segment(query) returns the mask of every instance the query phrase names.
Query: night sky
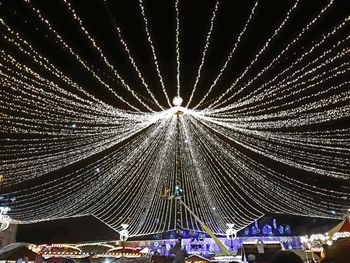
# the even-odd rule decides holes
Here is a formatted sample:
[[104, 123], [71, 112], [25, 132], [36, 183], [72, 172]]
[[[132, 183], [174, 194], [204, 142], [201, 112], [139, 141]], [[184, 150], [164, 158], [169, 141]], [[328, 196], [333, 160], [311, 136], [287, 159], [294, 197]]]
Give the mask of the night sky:
[[[35, 244], [68, 243], [83, 243], [91, 241], [100, 241], [119, 240], [119, 235], [113, 230], [97, 219], [91, 216], [84, 216], [84, 217], [64, 219], [25, 225], [19, 225], [16, 238], [17, 242], [26, 242]], [[339, 223], [340, 220], [292, 216], [288, 215], [268, 215], [258, 221], [260, 228], [265, 224], [272, 224], [273, 219], [277, 220], [278, 225], [289, 225], [292, 230], [292, 235], [308, 235], [321, 233], [325, 233]], [[165, 237], [169, 237], [171, 233], [164, 233], [164, 235], [157, 234], [130, 238], [129, 240], [144, 240], [161, 239]], [[245, 236], [245, 235], [243, 230], [238, 233], [238, 236]], [[89, 232], [85, 230], [89, 228]]]
[[[80, 0], [71, 2], [91, 34], [97, 41], [111, 61], [118, 65], [118, 70], [132, 87], [140, 86], [121, 45], [116, 36], [114, 24], [120, 27], [134, 57], [155, 92], [166, 106], [165, 100], [162, 95], [144, 30], [142, 18], [139, 14], [138, 1], [107, 1], [108, 10], [103, 0], [93, 1]], [[9, 22], [41, 52], [51, 58], [64, 72], [78, 80], [108, 102], [108, 93], [102, 89], [90, 75], [79, 67], [74, 60], [55, 43], [54, 39], [40, 23], [23, 1], [4, 1], [1, 6], [1, 15]], [[185, 1], [180, 2], [181, 35], [182, 85], [185, 99], [189, 97], [191, 91], [188, 87], [193, 85], [209, 25], [209, 21], [215, 2], [211, 0]], [[224, 0], [221, 4], [213, 33], [213, 39], [204, 68], [203, 77], [200, 83], [194, 101], [198, 102], [208, 88], [207, 83], [211, 82], [222, 65], [227, 55], [243, 26], [255, 1], [234, 1]], [[225, 75], [212, 96], [214, 98], [223, 92], [221, 91], [238, 76], [259, 50], [285, 15], [294, 2], [290, 0], [284, 1], [262, 0], [254, 20], [242, 41], [239, 51], [230, 65]], [[146, 0], [145, 6], [162, 73], [171, 98], [176, 95], [176, 59], [174, 37], [175, 15], [172, 1]], [[80, 28], [68, 14], [66, 9], [60, 0], [46, 1], [32, 1], [50, 20], [52, 24], [78, 53], [95, 68], [108, 75], [107, 70], [81, 32]], [[300, 28], [308, 22], [329, 2], [325, 0], [302, 1], [289, 22], [251, 72], [246, 79], [253, 76], [289, 42], [299, 33]], [[285, 56], [286, 60], [291, 59], [296, 51], [312, 46], [317, 41], [321, 34], [339, 23], [349, 15], [350, 3], [346, 0], [336, 0], [328, 15], [323, 17], [296, 45], [289, 54]], [[143, 89], [137, 89], [138, 93], [146, 96]], [[123, 107], [122, 103], [118, 102], [117, 107]], [[124, 96], [132, 97], [125, 92]], [[121, 86], [118, 91], [123, 92]], [[111, 81], [115, 81], [111, 75]], [[345, 35], [349, 32], [344, 30]], [[118, 82], [113, 83], [118, 86]]]

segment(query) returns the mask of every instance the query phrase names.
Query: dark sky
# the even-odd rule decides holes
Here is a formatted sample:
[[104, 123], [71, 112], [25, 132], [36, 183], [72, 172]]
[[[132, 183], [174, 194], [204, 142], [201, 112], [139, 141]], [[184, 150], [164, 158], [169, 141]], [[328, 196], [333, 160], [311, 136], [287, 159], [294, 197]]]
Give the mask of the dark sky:
[[[96, 40], [110, 61], [117, 65], [117, 69], [134, 90], [146, 96], [144, 89], [140, 88], [141, 84], [132, 69], [115, 31], [114, 24], [121, 28], [123, 36], [148, 83], [159, 99], [166, 105], [157, 76], [145, 32], [137, 0], [107, 1], [106, 6], [102, 0], [76, 0], [70, 2], [90, 33]], [[43, 54], [47, 55], [69, 75], [86, 86], [105, 100], [109, 100], [108, 92], [101, 87], [70, 55], [54, 42], [54, 38], [40, 22], [22, 0], [2, 0], [1, 15], [36, 48]], [[211, 0], [193, 1], [180, 1], [180, 24], [181, 74], [182, 98], [188, 99], [198, 68], [215, 1]], [[250, 13], [255, 1], [237, 1], [223, 0], [220, 4], [206, 61], [194, 101], [198, 102], [217, 74]], [[288, 9], [293, 5], [294, 1], [290, 0], [281, 1], [261, 0], [257, 9], [256, 14], [233, 60], [213, 94], [213, 98], [221, 93], [245, 68], [283, 19]], [[176, 94], [175, 23], [174, 1], [146, 0], [144, 5], [162, 74], [170, 99]], [[102, 62], [87, 40], [61, 0], [34, 0], [33, 3], [50, 21], [55, 29], [62, 34], [72, 48], [96, 69], [107, 75], [111, 76], [111, 72]], [[315, 16], [328, 2], [327, 0], [302, 1], [288, 23], [261, 58], [257, 64], [246, 77], [247, 79], [253, 76], [277, 54], [289, 42], [299, 33], [301, 28]], [[336, 0], [332, 8], [295, 46], [286, 57], [300, 55], [300, 50], [310, 46], [322, 35], [349, 15], [350, 3], [346, 0]], [[111, 83], [117, 87], [119, 92], [134, 102], [115, 79], [111, 77]], [[119, 107], [126, 107], [121, 102], [109, 101]]]
[[[101, 241], [118, 240], [119, 236], [116, 232], [94, 217], [92, 216], [84, 216], [86, 217], [64, 219], [25, 225], [19, 225], [16, 238], [17, 242], [27, 242], [35, 244], [66, 243], [82, 243], [92, 241]], [[340, 221], [336, 220], [304, 217], [281, 215], [269, 215], [257, 221], [261, 227], [265, 224], [272, 224], [273, 219], [277, 220], [278, 225], [290, 225], [292, 230], [292, 235], [309, 235], [313, 234], [324, 233], [336, 225]], [[134, 237], [129, 240], [156, 239], [160, 235], [150, 235], [148, 236]], [[244, 236], [244, 231], [243, 230], [237, 235]], [[89, 228], [89, 232], [85, 230]]]

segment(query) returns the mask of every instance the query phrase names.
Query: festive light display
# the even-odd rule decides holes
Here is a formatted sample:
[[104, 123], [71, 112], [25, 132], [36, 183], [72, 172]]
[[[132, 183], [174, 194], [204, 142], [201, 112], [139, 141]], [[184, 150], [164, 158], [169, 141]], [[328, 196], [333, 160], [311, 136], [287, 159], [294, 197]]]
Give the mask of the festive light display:
[[[223, 60], [216, 70], [212, 81], [201, 87], [206, 65], [213, 54], [217, 26], [225, 0], [216, 0], [210, 8], [205, 38], [200, 48], [200, 59], [193, 67], [193, 80], [189, 87], [184, 85], [184, 42], [180, 36], [186, 29], [182, 15], [186, 5], [180, 0], [171, 1], [174, 17], [173, 40], [174, 84], [164, 73], [156, 35], [152, 30], [151, 11], [146, 0], [138, 1], [136, 7], [154, 72], [154, 76], [147, 76], [145, 66], [135, 56], [135, 46], [128, 42], [127, 28], [121, 27], [112, 7], [112, 1], [101, 1], [101, 5], [111, 26], [111, 33], [119, 44], [125, 60], [114, 59], [107, 47], [92, 28], [88, 17], [82, 15], [74, 1], [62, 0], [60, 6], [84, 46], [83, 52], [48, 11], [35, 1], [24, 0], [20, 3], [23, 16], [4, 15], [0, 20], [1, 40], [4, 46], [0, 53], [0, 144], [1, 194], [11, 194], [16, 198], [6, 216], [6, 222], [27, 223], [86, 215], [93, 215], [117, 231], [122, 231], [124, 237], [153, 234], [176, 229], [175, 199], [162, 198], [165, 192], [174, 193], [181, 188], [182, 201], [215, 233], [226, 234], [232, 238], [242, 229], [267, 213], [282, 213], [339, 219], [350, 206], [350, 125], [349, 33], [350, 17], [341, 17], [312, 40], [304, 39], [324, 17], [332, 16], [331, 11], [337, 0], [330, 0], [296, 30], [295, 35], [269, 58], [266, 54], [303, 6], [300, 0], [292, 1], [282, 18], [247, 64], [233, 74], [230, 67], [248, 36], [253, 23], [258, 23], [262, 19], [259, 11], [264, 5], [264, 1], [252, 2], [249, 12], [242, 17], [243, 23]], [[181, 209], [180, 216], [182, 229], [202, 231], [201, 227], [187, 210]], [[41, 35], [33, 40], [20, 26], [30, 19], [33, 32]], [[69, 60], [74, 70], [66, 69], [57, 59], [57, 53]], [[137, 86], [123, 70], [127, 66], [137, 79]], [[151, 79], [158, 81], [159, 89], [155, 88]], [[222, 83], [227, 75], [231, 81]], [[82, 81], [80, 73], [89, 80]], [[41, 40], [47, 47], [43, 51]]]

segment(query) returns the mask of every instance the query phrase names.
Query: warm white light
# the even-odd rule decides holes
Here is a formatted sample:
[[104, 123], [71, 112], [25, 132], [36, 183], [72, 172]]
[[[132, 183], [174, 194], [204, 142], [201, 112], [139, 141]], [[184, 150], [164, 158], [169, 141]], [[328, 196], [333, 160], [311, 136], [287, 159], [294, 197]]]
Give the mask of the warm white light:
[[172, 100], [174, 106], [180, 106], [182, 104], [183, 100], [181, 97], [177, 96], [173, 98], [173, 102]]
[[6, 206], [0, 206], [0, 215], [6, 214], [12, 209], [10, 207]]
[[148, 254], [150, 251], [148, 247], [143, 248], [142, 251], [141, 249], [139, 253], [144, 254]]
[[121, 226], [123, 229], [127, 229], [129, 225], [127, 224], [121, 224]]
[[[62, 1], [74, 29], [82, 38], [83, 43], [96, 58], [87, 61], [76, 45], [71, 45], [64, 28], [55, 29], [48, 12], [41, 12], [40, 8], [30, 0], [24, 0], [26, 12], [33, 12], [19, 17], [35, 17], [32, 28], [36, 34], [42, 33], [42, 38], [66, 57], [100, 89], [111, 96], [107, 103], [90, 93], [91, 89], [55, 63], [55, 58], [44, 53], [11, 26], [22, 23], [7, 23], [6, 18], [0, 19], [1, 41], [6, 42], [5, 48], [0, 52], [1, 118], [0, 133], [7, 135], [0, 139], [1, 174], [5, 179], [1, 185], [13, 187], [17, 198], [11, 205], [14, 219], [6, 217], [2, 228], [6, 227], [8, 222], [27, 223], [90, 214], [104, 222], [117, 231], [127, 223], [120, 232], [123, 240], [136, 235], [148, 235], [175, 229], [172, 201], [158, 197], [162, 191], [166, 197], [178, 185], [188, 190], [184, 200], [214, 233], [224, 234], [229, 221], [230, 235], [252, 223], [266, 212], [327, 217], [339, 216], [339, 211], [346, 211], [349, 207], [344, 189], [324, 189], [297, 175], [294, 171], [307, 172], [323, 178], [349, 180], [348, 153], [350, 146], [348, 127], [337, 126], [326, 129], [327, 124], [350, 118], [349, 63], [349, 37], [339, 33], [350, 24], [348, 18], [324, 32], [315, 43], [308, 43], [302, 50], [300, 40], [321, 19], [334, 1], [330, 0], [284, 45], [270, 61], [262, 61], [294, 15], [299, 0], [287, 11], [281, 23], [272, 29], [265, 42], [244, 68], [236, 72], [228, 71], [250, 34], [251, 23], [257, 21], [258, 2], [252, 3], [250, 15], [242, 23], [241, 33], [235, 35], [226, 57], [214, 76], [207, 76], [213, 83], [202, 83], [205, 68], [211, 52], [216, 22], [220, 9], [218, 0], [208, 16], [206, 38], [202, 42], [200, 59], [193, 69], [193, 82], [188, 89], [185, 108], [181, 96], [181, 68], [183, 45], [181, 36], [183, 7], [180, 0], [174, 0], [176, 24], [173, 29], [173, 36], [176, 59], [176, 91], [171, 92], [177, 96], [171, 101], [168, 93], [175, 83], [166, 83], [161, 71], [163, 62], [157, 54], [158, 46], [152, 39], [153, 34], [145, 1], [139, 1], [139, 14], [154, 68], [155, 78], [144, 76], [142, 64], [136, 60], [116, 20], [113, 32], [136, 80], [132, 82], [120, 74], [118, 61], [111, 59], [105, 45], [95, 40], [88, 27], [88, 17], [80, 18], [69, 0]], [[202, 231], [195, 219], [180, 212], [181, 228]], [[156, 92], [147, 80], [156, 79], [162, 92]], [[203, 84], [204, 94], [198, 103], [195, 90]], [[268, 160], [287, 168], [277, 170]], [[225, 83], [225, 73], [230, 75], [231, 83]], [[25, 188], [31, 180], [38, 183]], [[58, 171], [59, 176], [47, 176]]]

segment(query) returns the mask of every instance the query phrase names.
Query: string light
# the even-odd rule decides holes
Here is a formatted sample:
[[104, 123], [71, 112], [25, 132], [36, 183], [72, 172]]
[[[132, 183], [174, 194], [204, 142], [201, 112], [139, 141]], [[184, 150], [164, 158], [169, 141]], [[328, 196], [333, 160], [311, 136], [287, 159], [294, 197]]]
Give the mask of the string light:
[[239, 44], [251, 21], [254, 16], [255, 12], [256, 9], [258, 5], [258, 1], [257, 1], [252, 9], [250, 14], [248, 18], [233, 47], [231, 51], [227, 57], [225, 62], [223, 66], [222, 66], [218, 75], [211, 86], [210, 87], [206, 94], [205, 94], [201, 100], [194, 108], [195, 109], [196, 109], [204, 102], [211, 92], [214, 87], [217, 83], [223, 74], [229, 63], [234, 55], [234, 54], [237, 49]]
[[167, 101], [169, 106], [171, 106], [171, 105], [168, 94], [167, 94], [165, 86], [162, 75], [161, 74], [157, 57], [154, 45], [150, 34], [147, 17], [146, 16], [142, 0], [140, 0], [139, 3], [139, 5], [144, 23], [144, 26], [148, 42], [151, 49], [152, 54], [154, 63], [157, 73], [162, 89]]
[[[175, 20], [176, 92], [172, 92], [164, 80], [143, 1], [139, 1], [142, 24], [152, 56], [152, 60], [163, 94], [157, 94], [144, 76], [140, 62], [136, 62], [132, 51], [105, 0], [104, 5], [112, 21], [117, 38], [140, 86], [129, 85], [111, 60], [93, 37], [69, 1], [63, 1], [67, 11], [97, 58], [91, 65], [64, 38], [64, 32], [59, 33], [37, 7], [29, 0], [25, 0], [27, 10], [37, 18], [32, 28], [47, 41], [52, 37], [56, 48], [68, 55], [84, 74], [94, 79], [96, 86], [113, 95], [107, 103], [74, 77], [60, 68], [48, 54], [43, 54], [4, 19], [0, 19], [1, 37], [6, 46], [0, 53], [0, 106], [2, 145], [0, 170], [3, 176], [2, 191], [17, 196], [8, 213], [13, 223], [29, 223], [90, 214], [119, 232], [121, 224], [128, 224], [129, 236], [148, 235], [176, 229], [176, 217], [180, 216], [182, 229], [203, 230], [194, 217], [183, 209], [177, 215], [174, 200], [162, 199], [159, 193], [164, 189], [173, 192], [179, 186], [184, 192], [183, 200], [214, 233], [225, 234], [229, 223], [234, 234], [267, 213], [281, 213], [337, 219], [349, 206], [350, 195], [347, 187], [323, 186], [313, 182], [322, 180], [340, 183], [349, 180], [350, 130], [347, 126], [332, 127], [335, 121], [348, 120], [350, 116], [349, 37], [339, 34], [349, 26], [349, 18], [344, 19], [325, 33], [307, 49], [295, 50], [295, 44], [323, 17], [334, 1], [330, 1], [261, 71], [253, 72], [254, 66], [269, 49], [273, 40], [279, 36], [300, 3], [296, 0], [283, 19], [249, 64], [218, 97], [209, 98], [224, 74], [232, 74], [227, 70], [252, 22], [257, 16], [258, 1], [254, 4], [246, 21], [222, 66], [198, 103], [192, 107], [203, 70], [211, 53], [210, 47], [220, 4], [218, 0], [208, 18], [209, 28], [188, 99], [181, 88], [181, 53], [180, 33], [186, 29], [180, 18], [179, 0], [175, 0]], [[287, 52], [295, 51], [295, 56], [283, 64]], [[145, 89], [145, 96], [138, 94], [139, 89]], [[166, 97], [167, 107], [160, 103]], [[176, 94], [171, 102], [169, 94]]]
[[[272, 39], [277, 36], [279, 32], [290, 18], [289, 16], [292, 11], [297, 7], [299, 1], [296, 1], [294, 6], [289, 10], [286, 17], [280, 25], [274, 32], [272, 36], [268, 39], [264, 46], [255, 57], [253, 61], [249, 64], [241, 75], [235, 81], [228, 90], [212, 103], [211, 103], [209, 107], [213, 107], [217, 103], [217, 107], [223, 104], [224, 101], [219, 104], [218, 102], [235, 87], [238, 82], [245, 76], [253, 65], [257, 62], [259, 57], [264, 52], [271, 42]], [[275, 62], [279, 60], [281, 56], [289, 50], [293, 45], [295, 43], [310, 29], [313, 24], [317, 22], [326, 11], [333, 5], [334, 1], [330, 0], [327, 6], [321, 10], [319, 14], [308, 24], [304, 27], [296, 38], [294, 38], [292, 42], [287, 45], [285, 49], [282, 50], [278, 56], [273, 59], [271, 63], [258, 73], [254, 78], [249, 81], [249, 85], [259, 77], [272, 66]], [[245, 86], [239, 90], [238, 89], [238, 93], [242, 91], [245, 87]], [[232, 95], [230, 98], [225, 100], [226, 101], [232, 99]]]
[[141, 79], [142, 83], [145, 87], [148, 93], [161, 110], [165, 110], [164, 109], [156, 98], [153, 93], [149, 88], [147, 83], [146, 82], [139, 69], [131, 54], [128, 46], [124, 39], [123, 39], [121, 30], [117, 25], [114, 18], [113, 17], [109, 8], [108, 9], [107, 1], [104, 1], [104, 3], [108, 12], [109, 16], [111, 19], [113, 23], [115, 29], [117, 33], [118, 37], [124, 48], [132, 65], [137, 73], [138, 77]]
[[206, 55], [210, 44], [210, 41], [212, 33], [214, 27], [214, 23], [215, 19], [219, 6], [220, 1], [216, 1], [216, 2], [213, 13], [212, 12], [212, 17], [210, 21], [210, 27], [206, 38], [206, 42], [204, 47], [203, 50], [201, 58], [201, 62], [198, 69], [197, 76], [196, 76], [194, 85], [188, 102], [186, 106], [187, 108], [191, 102], [195, 92], [201, 76], [201, 72], [204, 64], [205, 62]]
[[180, 28], [179, 9], [179, 0], [175, 0], [175, 5], [176, 23], [175, 37], [176, 49], [176, 69], [177, 75], [176, 73], [177, 89], [177, 97], [180, 97], [181, 86], [180, 79], [181, 73], [180, 68], [181, 70], [180, 53], [180, 43], [179, 39], [180, 33]]

